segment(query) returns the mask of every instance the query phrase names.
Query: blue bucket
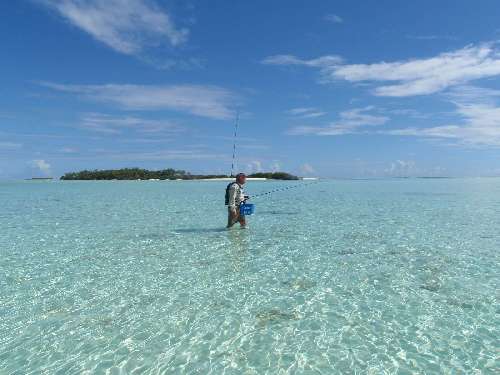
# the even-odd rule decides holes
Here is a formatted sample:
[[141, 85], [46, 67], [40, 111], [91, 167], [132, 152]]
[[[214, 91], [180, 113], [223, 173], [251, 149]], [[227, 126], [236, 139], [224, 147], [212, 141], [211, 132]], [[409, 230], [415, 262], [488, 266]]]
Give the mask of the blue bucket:
[[245, 216], [254, 214], [255, 210], [255, 208], [254, 204], [252, 204], [244, 203], [240, 205], [240, 215]]

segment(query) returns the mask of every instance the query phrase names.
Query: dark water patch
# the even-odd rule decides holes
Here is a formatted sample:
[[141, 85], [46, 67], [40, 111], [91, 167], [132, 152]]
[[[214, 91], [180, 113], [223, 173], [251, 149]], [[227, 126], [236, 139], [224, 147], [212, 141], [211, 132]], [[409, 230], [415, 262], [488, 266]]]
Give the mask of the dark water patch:
[[338, 255], [345, 256], [353, 255], [364, 254], [368, 253], [369, 252], [356, 251], [353, 249], [343, 249], [338, 252]]
[[493, 239], [497, 237], [496, 235], [480, 235], [479, 238], [484, 239]]
[[282, 311], [278, 309], [271, 309], [265, 310], [260, 312], [256, 314], [257, 324], [260, 328], [268, 325], [280, 324], [297, 320], [301, 317], [295, 312], [290, 312]]
[[281, 211], [273, 210], [271, 211], [258, 211], [259, 215], [298, 215], [302, 212], [296, 211]]
[[227, 231], [227, 228], [223, 227], [224, 228], [188, 228], [176, 229], [175, 228], [174, 233], [179, 234], [193, 234], [214, 233], [222, 233]]
[[296, 278], [298, 279], [293, 279], [282, 282], [282, 285], [294, 290], [298, 290], [302, 291], [310, 289], [316, 286], [318, 284], [317, 283], [311, 280], [302, 278]]
[[361, 240], [366, 241], [370, 241], [379, 240], [381, 237], [381, 235], [376, 233], [356, 232], [349, 232], [351, 233], [346, 233], [342, 235], [341, 239], [343, 240], [350, 241], [356, 241], [356, 242]]
[[435, 196], [447, 196], [456, 195], [456, 193], [442, 192], [406, 192], [402, 194], [408, 196], [430, 196], [428, 197]]
[[225, 301], [220, 301], [215, 300], [208, 306], [212, 309], [217, 310], [229, 309], [232, 305], [229, 302]]
[[133, 238], [141, 240], [163, 240], [167, 238], [168, 238], [168, 234], [164, 233], [149, 233], [145, 234], [138, 234], [133, 237]]
[[371, 251], [362, 251], [358, 249], [350, 248], [346, 248], [344, 249], [340, 249], [336, 254], [340, 256], [346, 256], [357, 255], [370, 254], [373, 252]]
[[425, 290], [435, 293], [439, 292], [442, 286], [441, 283], [435, 280], [430, 280], [419, 286], [421, 287], [418, 288]]
[[211, 260], [205, 259], [207, 260], [201, 260], [187, 263], [188, 265], [198, 267], [204, 267], [212, 265], [218, 262]]
[[461, 301], [457, 299], [447, 299], [446, 302], [448, 305], [458, 307], [464, 309], [473, 309], [474, 307], [475, 306], [471, 303], [465, 301]]
[[352, 249], [343, 249], [341, 250], [340, 250], [338, 254], [341, 255], [353, 255], [357, 253]]

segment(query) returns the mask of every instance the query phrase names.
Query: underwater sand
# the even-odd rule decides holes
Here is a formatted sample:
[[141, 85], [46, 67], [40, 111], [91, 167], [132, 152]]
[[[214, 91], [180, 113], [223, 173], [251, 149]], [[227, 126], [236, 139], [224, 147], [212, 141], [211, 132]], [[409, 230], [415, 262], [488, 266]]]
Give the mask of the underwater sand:
[[[139, 374], [353, 374], [495, 373], [499, 367], [500, 179], [402, 179], [398, 180], [328, 181], [255, 200], [256, 210], [247, 230], [225, 230], [224, 182], [136, 182], [1, 182], [0, 190], [0, 374], [78, 374], [82, 373]], [[256, 194], [298, 182], [258, 182], [248, 182], [247, 193]]]

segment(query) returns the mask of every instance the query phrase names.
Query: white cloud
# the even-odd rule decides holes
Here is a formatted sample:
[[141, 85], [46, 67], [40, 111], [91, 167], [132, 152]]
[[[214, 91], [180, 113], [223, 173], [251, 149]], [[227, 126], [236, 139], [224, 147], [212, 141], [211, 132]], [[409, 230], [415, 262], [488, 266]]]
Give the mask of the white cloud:
[[48, 176], [49, 175], [51, 174], [51, 165], [44, 160], [42, 159], [31, 160], [31, 166], [36, 169], [44, 175]]
[[252, 160], [254, 161], [250, 161], [247, 165], [246, 171], [250, 174], [250, 173], [254, 173], [261, 172], [262, 170], [262, 165], [261, 161], [257, 160]]
[[298, 108], [294, 108], [287, 111], [285, 112], [288, 114], [293, 116], [297, 116], [303, 118], [314, 118], [323, 116], [327, 114], [326, 112], [321, 111], [316, 108], [312, 107], [300, 107]]
[[454, 140], [464, 145], [483, 146], [500, 146], [500, 107], [491, 104], [477, 103], [469, 104], [457, 103], [457, 109], [456, 113], [462, 118], [462, 122], [457, 124], [451, 124], [433, 127], [423, 128], [406, 128], [393, 130], [384, 132], [386, 134], [405, 136], [413, 136], [430, 138]]
[[411, 136], [445, 140], [450, 141], [454, 144], [458, 144], [477, 147], [488, 146], [500, 147], [500, 107], [498, 103], [500, 99], [500, 90], [470, 86], [460, 86], [448, 91], [445, 96], [456, 107], [455, 111], [449, 114], [458, 118], [455, 121], [437, 126], [423, 127], [410, 127], [390, 130], [380, 132], [386, 134], [404, 136]]
[[78, 149], [71, 147], [62, 147], [60, 150], [60, 152], [66, 154], [70, 154], [77, 153], [78, 151]]
[[361, 128], [369, 126], [379, 126], [384, 124], [389, 121], [388, 117], [371, 114], [370, 111], [374, 110], [374, 107], [371, 106], [363, 108], [358, 108], [341, 112], [337, 121], [332, 123], [327, 126], [320, 127], [304, 126], [295, 127], [288, 133], [292, 135], [302, 135], [309, 134], [325, 136], [352, 134], [360, 132]]
[[416, 166], [414, 161], [397, 160], [391, 163], [390, 167], [384, 170], [385, 174], [395, 177], [407, 177], [415, 174], [416, 170]]
[[22, 144], [13, 142], [0, 142], [0, 150], [14, 150], [18, 149], [22, 147]]
[[312, 67], [316, 68], [327, 69], [333, 66], [336, 66], [342, 63], [342, 58], [338, 56], [333, 55], [329, 55], [314, 59], [308, 60], [304, 60], [296, 57], [292, 55], [273, 55], [275, 56], [270, 56], [264, 59], [261, 63], [268, 65], [294, 65]]
[[446, 97], [452, 102], [469, 103], [473, 102], [476, 103], [494, 103], [500, 96], [500, 90], [491, 89], [487, 88], [465, 85], [461, 85], [463, 86], [458, 86], [451, 89], [446, 93]]
[[408, 136], [447, 140], [450, 143], [467, 146], [482, 147], [496, 147], [500, 146], [500, 104], [496, 104], [500, 99], [500, 90], [487, 89], [470, 86], [460, 86], [448, 92], [445, 97], [451, 101], [456, 107], [454, 112], [448, 113], [448, 117], [452, 115], [458, 117], [455, 121], [436, 126], [420, 127], [411, 127], [392, 129], [381, 129], [377, 127], [386, 124], [391, 118], [379, 114], [384, 113], [390, 115], [410, 117], [421, 119], [430, 117], [410, 109], [399, 109], [391, 110], [376, 108], [372, 106], [340, 112], [338, 120], [326, 126], [300, 126], [292, 128], [288, 133], [292, 135], [321, 135], [370, 134], [381, 134], [399, 136]]
[[387, 109], [383, 110], [383, 112], [391, 115], [408, 117], [418, 119], [424, 119], [429, 118], [429, 114], [425, 114], [418, 111], [414, 109], [404, 108], [401, 108], [397, 109]]
[[50, 83], [41, 83], [45, 86], [55, 90], [76, 94], [95, 101], [109, 103], [128, 110], [173, 110], [215, 119], [231, 119], [234, 115], [230, 107], [235, 101], [235, 95], [228, 90], [215, 86], [189, 85], [173, 85], [155, 86], [120, 84], [92, 85], [69, 85]]
[[376, 168], [371, 170], [371, 174], [374, 176], [405, 177], [442, 177], [447, 175], [446, 169], [438, 165], [432, 166], [418, 166], [416, 162], [412, 160], [398, 160], [391, 162], [388, 167], [382, 169]]
[[457, 40], [458, 38], [453, 36], [447, 35], [434, 35], [430, 34], [432, 35], [406, 35], [406, 38], [416, 40], [428, 41], [433, 40]]
[[89, 113], [84, 116], [80, 125], [82, 128], [93, 131], [109, 134], [119, 134], [125, 129], [132, 129], [139, 132], [148, 133], [153, 133], [166, 131], [173, 132], [183, 130], [173, 122], [146, 119], [130, 116], [120, 117], [97, 113]]
[[127, 154], [119, 153], [112, 153], [104, 156], [112, 159], [123, 160], [133, 160], [137, 161], [152, 160], [194, 160], [215, 159], [224, 160], [226, 157], [226, 155], [216, 154], [207, 152], [200, 150], [165, 150], [163, 151], [159, 151], [139, 153], [131, 153]]
[[343, 19], [339, 16], [335, 14], [328, 14], [325, 16], [325, 20], [332, 23], [343, 23]]
[[308, 175], [315, 173], [315, 169], [308, 163], [305, 163], [301, 165], [299, 169], [300, 169], [301, 173]]
[[474, 80], [500, 75], [500, 54], [493, 45], [485, 43], [477, 46], [468, 46], [462, 49], [445, 53], [429, 58], [390, 62], [383, 62], [371, 64], [342, 64], [339, 57], [326, 56], [310, 60], [303, 60], [291, 55], [281, 55], [269, 57], [262, 62], [267, 64], [278, 65], [301, 65], [320, 69], [323, 82], [333, 82], [339, 80], [345, 80], [351, 82], [366, 82], [370, 83], [389, 82], [396, 82], [392, 84], [380, 85], [374, 89], [374, 94], [378, 96], [400, 97], [430, 94], [442, 91], [450, 87], [461, 85]]
[[152, 0], [38, 0], [43, 4], [56, 11], [67, 21], [86, 32], [99, 41], [119, 52], [127, 54], [137, 54], [147, 46], [160, 44], [168, 39], [169, 45], [176, 46], [184, 42], [188, 35], [188, 30], [184, 28], [177, 28], [168, 13]]
[[281, 171], [282, 167], [282, 165], [280, 161], [274, 160], [270, 165], [271, 172], [277, 172]]
[[68, 155], [59, 159], [74, 160], [107, 160], [130, 161], [136, 162], [143, 161], [181, 160], [202, 160], [206, 159], [229, 160], [227, 155], [214, 153], [201, 149], [184, 149], [180, 150], [176, 149], [164, 149], [160, 150], [131, 152], [118, 151], [110, 149], [94, 149], [90, 150], [83, 150], [77, 155]]

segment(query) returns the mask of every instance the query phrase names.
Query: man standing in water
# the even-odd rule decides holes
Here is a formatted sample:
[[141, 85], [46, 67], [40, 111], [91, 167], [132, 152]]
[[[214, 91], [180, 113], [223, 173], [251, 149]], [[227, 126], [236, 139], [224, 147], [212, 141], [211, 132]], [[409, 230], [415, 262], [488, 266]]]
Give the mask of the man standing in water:
[[239, 173], [236, 177], [235, 182], [230, 183], [226, 188], [226, 196], [225, 203], [228, 207], [228, 219], [227, 228], [231, 228], [238, 221], [243, 229], [246, 225], [245, 216], [240, 214], [240, 205], [245, 202], [248, 197], [244, 195], [243, 186], [246, 181], [246, 175], [243, 173]]

